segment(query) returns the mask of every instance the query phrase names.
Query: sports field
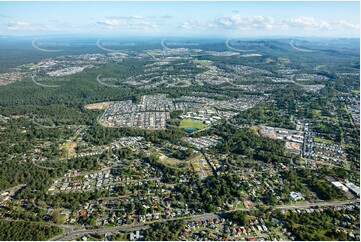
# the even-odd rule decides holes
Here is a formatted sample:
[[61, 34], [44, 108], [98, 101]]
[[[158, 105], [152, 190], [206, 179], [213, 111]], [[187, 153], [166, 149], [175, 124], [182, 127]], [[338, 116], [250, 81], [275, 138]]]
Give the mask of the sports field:
[[180, 123], [179, 127], [182, 128], [192, 128], [201, 129], [205, 127], [206, 125], [201, 121], [190, 119], [183, 119]]

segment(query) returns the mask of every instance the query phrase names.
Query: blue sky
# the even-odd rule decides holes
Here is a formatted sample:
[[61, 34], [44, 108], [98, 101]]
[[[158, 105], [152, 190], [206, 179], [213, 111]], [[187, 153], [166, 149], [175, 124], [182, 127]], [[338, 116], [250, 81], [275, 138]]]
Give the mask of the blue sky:
[[359, 2], [352, 2], [0, 2], [0, 35], [54, 35], [65, 34], [131, 36], [177, 36], [236, 37], [279, 36], [334, 37], [359, 37], [359, 31], [360, 7]]

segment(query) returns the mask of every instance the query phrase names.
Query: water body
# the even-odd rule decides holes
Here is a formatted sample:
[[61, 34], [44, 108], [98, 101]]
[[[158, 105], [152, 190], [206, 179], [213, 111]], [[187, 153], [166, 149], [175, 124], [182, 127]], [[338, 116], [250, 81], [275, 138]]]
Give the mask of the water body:
[[197, 128], [191, 127], [185, 127], [184, 130], [189, 131], [193, 131], [197, 130]]

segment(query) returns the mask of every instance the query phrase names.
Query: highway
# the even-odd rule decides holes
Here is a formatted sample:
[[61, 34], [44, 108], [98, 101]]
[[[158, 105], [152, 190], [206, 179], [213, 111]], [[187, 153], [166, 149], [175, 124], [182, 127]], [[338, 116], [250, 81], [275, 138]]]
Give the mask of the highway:
[[356, 198], [358, 199], [354, 199], [342, 201], [323, 202], [318, 202], [305, 204], [293, 205], [285, 205], [277, 206], [274, 208], [279, 209], [283, 209], [287, 210], [294, 209], [302, 209], [309, 208], [313, 206], [318, 206], [322, 207], [329, 206], [333, 206], [348, 205], [348, 204], [360, 202], [360, 199]]
[[[74, 239], [76, 237], [82, 236], [87, 234], [98, 233], [102, 234], [104, 233], [111, 232], [128, 231], [139, 230], [148, 228], [150, 224], [161, 222], [167, 222], [179, 220], [193, 221], [213, 219], [221, 217], [227, 214], [229, 212], [224, 212], [219, 214], [213, 213], [207, 213], [199, 215], [195, 215], [188, 217], [183, 217], [151, 221], [144, 224], [136, 225], [128, 225], [116, 226], [108, 228], [86, 229], [74, 231], [74, 229], [79, 229], [79, 226], [65, 226], [67, 225], [58, 226], [64, 228], [64, 233], [58, 236], [51, 239], [53, 241], [61, 241]], [[276, 206], [275, 205], [274, 209], [283, 209], [287, 210], [296, 209], [302, 209], [309, 208], [315, 206], [325, 207], [326, 206], [335, 206], [346, 205], [360, 202], [359, 198], [356, 199], [340, 201], [322, 202], [307, 203], [309, 204], [284, 205]], [[239, 209], [235, 209], [234, 211], [245, 211], [256, 210], [257, 208], [250, 209], [244, 208]], [[268, 206], [264, 208], [269, 208]]]
[[[149, 225], [158, 222], [166, 222], [180, 220], [185, 220], [189, 221], [192, 220], [196, 221], [199, 220], [203, 220], [214, 219], [220, 217], [220, 215], [212, 213], [207, 213], [209, 214], [195, 215], [191, 217], [183, 217], [177, 218], [165, 219], [154, 221], [149, 222], [144, 224], [134, 225], [128, 225], [116, 226], [108, 228], [88, 229], [81, 229], [76, 231], [75, 230], [67, 226], [67, 227], [60, 226], [65, 230], [63, 234], [58, 236], [51, 239], [51, 241], [59, 241], [70, 240], [76, 237], [82, 236], [88, 234], [97, 233], [101, 233], [99, 234], [110, 232], [129, 231], [145, 229], [149, 227]], [[73, 226], [78, 229], [79, 227], [77, 226]]]

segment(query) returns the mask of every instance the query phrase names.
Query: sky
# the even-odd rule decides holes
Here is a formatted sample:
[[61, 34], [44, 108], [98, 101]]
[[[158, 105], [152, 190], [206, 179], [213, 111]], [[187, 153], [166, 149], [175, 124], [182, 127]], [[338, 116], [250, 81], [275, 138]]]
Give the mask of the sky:
[[199, 37], [255, 37], [278, 36], [329, 37], [360, 37], [360, 4], [357, 0], [353, 2], [0, 2], [0, 35], [30, 36], [35, 35], [88, 35], [111, 36], [151, 36], [164, 37], [168, 36]]

